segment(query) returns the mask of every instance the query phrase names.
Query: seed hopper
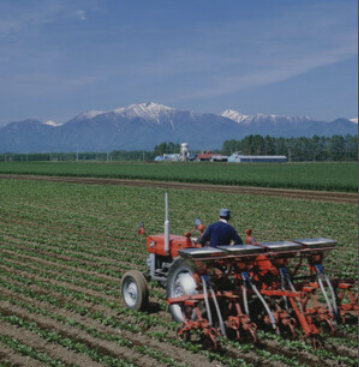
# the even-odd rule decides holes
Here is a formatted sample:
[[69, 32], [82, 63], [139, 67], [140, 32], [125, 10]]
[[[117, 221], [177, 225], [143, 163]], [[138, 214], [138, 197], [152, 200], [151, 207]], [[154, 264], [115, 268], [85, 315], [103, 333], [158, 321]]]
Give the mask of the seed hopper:
[[[170, 225], [168, 217], [168, 197], [166, 193], [166, 217], [164, 227], [164, 234], [147, 235], [147, 249], [149, 256], [147, 261], [148, 273], [144, 274], [133, 269], [124, 275], [121, 282], [121, 294], [126, 306], [134, 310], [145, 310], [148, 303], [148, 290], [147, 281], [154, 280], [166, 287], [168, 309], [174, 321], [178, 322], [177, 335], [180, 340], [188, 341], [197, 330], [216, 350], [220, 336], [238, 340], [245, 338], [257, 341], [256, 332], [258, 328], [297, 338], [298, 334], [302, 337], [311, 339], [314, 345], [325, 327], [334, 335], [339, 323], [345, 323], [347, 314], [352, 313], [358, 314], [358, 296], [352, 289], [355, 282], [329, 278], [324, 269], [323, 261], [330, 251], [335, 249], [337, 242], [331, 239], [319, 238], [310, 238], [271, 242], [255, 242], [250, 230], [246, 230], [247, 236], [245, 245], [210, 247], [200, 247], [192, 236], [196, 230], [203, 234], [204, 227], [198, 220], [192, 231], [182, 236], [170, 234]], [[144, 225], [140, 224], [139, 233], [145, 234]], [[303, 262], [307, 264], [307, 273], [303, 275]]]

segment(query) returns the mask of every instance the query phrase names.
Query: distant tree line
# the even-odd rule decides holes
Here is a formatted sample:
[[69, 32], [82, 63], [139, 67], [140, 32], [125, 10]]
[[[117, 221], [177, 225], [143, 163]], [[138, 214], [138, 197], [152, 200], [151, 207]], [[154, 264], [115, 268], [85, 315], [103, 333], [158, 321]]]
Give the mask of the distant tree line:
[[153, 151], [127, 151], [122, 150], [118, 151], [114, 151], [106, 153], [100, 152], [90, 152], [68, 153], [57, 152], [51, 153], [8, 153], [0, 154], [0, 161], [12, 161], [16, 162], [37, 161], [97, 161], [101, 162], [110, 161], [143, 161], [147, 160], [149, 161], [153, 160], [155, 156]]
[[[230, 156], [233, 152], [239, 151], [244, 155], [286, 155], [289, 161], [297, 162], [312, 161], [358, 161], [358, 136], [347, 135], [345, 136], [336, 135], [331, 137], [320, 137], [315, 135], [311, 138], [299, 137], [301, 138], [276, 138], [268, 136], [263, 137], [260, 135], [250, 135], [241, 140], [228, 140], [223, 143], [222, 151], [212, 150], [212, 152], [220, 152], [224, 155]], [[180, 144], [171, 142], [165, 142], [155, 146], [154, 151], [146, 151], [142, 150], [132, 151], [118, 150], [110, 152], [46, 153], [8, 153], [0, 154], [0, 161], [17, 161], [21, 162], [32, 161], [153, 161], [155, 157], [159, 155], [180, 153]], [[191, 154], [199, 152], [191, 150]]]
[[154, 155], [157, 156], [167, 154], [173, 154], [180, 153], [180, 144], [178, 143], [168, 142], [170, 143], [162, 143], [160, 144], [155, 146], [154, 151]]
[[179, 153], [180, 151], [180, 144], [171, 142], [166, 142], [156, 145], [153, 151], [149, 151], [139, 150], [133, 151], [117, 150], [105, 153], [103, 152], [85, 152], [63, 153], [59, 152], [51, 153], [10, 153], [0, 154], [0, 161], [16, 161], [20, 162], [33, 161], [152, 161], [155, 157], [159, 155]]
[[331, 137], [320, 137], [315, 135], [311, 138], [302, 137], [296, 138], [276, 138], [268, 136], [254, 135], [250, 135], [241, 140], [229, 140], [224, 142], [222, 148], [222, 154], [229, 156], [234, 152], [239, 151], [244, 155], [286, 155], [289, 161], [297, 162], [312, 161], [358, 161], [358, 136], [349, 135], [343, 136], [339, 135], [335, 135]]

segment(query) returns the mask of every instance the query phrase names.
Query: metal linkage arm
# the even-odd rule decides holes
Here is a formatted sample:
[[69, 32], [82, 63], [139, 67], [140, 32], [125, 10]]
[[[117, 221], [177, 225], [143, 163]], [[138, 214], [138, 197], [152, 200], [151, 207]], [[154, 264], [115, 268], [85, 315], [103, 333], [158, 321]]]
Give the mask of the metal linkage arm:
[[252, 281], [248, 272], [243, 272], [242, 271], [241, 276], [244, 282], [248, 282], [254, 292], [260, 300], [262, 303], [267, 313], [270, 320], [270, 322], [272, 326], [275, 331], [277, 330], [277, 327], [275, 318], [268, 305], [261, 294], [260, 293], [255, 285]]
[[[334, 318], [338, 323], [339, 319], [339, 314], [336, 299], [336, 295], [334, 291], [334, 289], [329, 278], [325, 272], [322, 264], [314, 265], [317, 272], [317, 279], [322, 292], [328, 306], [329, 311], [331, 312]], [[329, 288], [332, 300], [332, 304], [330, 301], [327, 293], [324, 286], [322, 278], [324, 278]]]
[[[207, 275], [201, 277], [203, 283], [203, 287], [204, 291], [206, 288], [206, 284], [207, 284], [210, 290], [216, 310], [217, 315], [219, 322], [221, 330], [221, 334], [225, 337], [226, 337], [226, 329], [225, 324], [223, 321], [223, 320], [219, 305], [218, 304], [217, 298], [209, 279]], [[208, 307], [209, 312], [210, 312], [209, 308], [209, 304]], [[208, 302], [208, 296], [207, 298], [207, 302]], [[206, 303], [206, 299], [205, 297], [205, 301]], [[207, 308], [207, 303], [206, 305]]]

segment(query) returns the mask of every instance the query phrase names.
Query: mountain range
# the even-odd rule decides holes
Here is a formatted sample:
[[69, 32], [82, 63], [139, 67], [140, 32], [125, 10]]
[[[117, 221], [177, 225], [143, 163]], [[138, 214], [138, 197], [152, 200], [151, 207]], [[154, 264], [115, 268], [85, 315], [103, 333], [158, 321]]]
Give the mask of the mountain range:
[[246, 136], [252, 134], [269, 135], [275, 137], [311, 137], [315, 135], [324, 136], [358, 134], [357, 119], [351, 120], [340, 118], [330, 122], [324, 121], [317, 121], [309, 117], [289, 117], [273, 115], [258, 114], [251, 116], [232, 110], [226, 110], [220, 115], [179, 110], [151, 102], [132, 105], [107, 111], [92, 110], [83, 113], [62, 124], [51, 121], [42, 122], [30, 119], [18, 122], [12, 122], [5, 126], [0, 128], [0, 153], [10, 152], [19, 153], [44, 152], [107, 152], [115, 150], [152, 150], [158, 144], [171, 141], [176, 143], [187, 142], [192, 150], [215, 149], [220, 149], [224, 141], [232, 139], [240, 140]]

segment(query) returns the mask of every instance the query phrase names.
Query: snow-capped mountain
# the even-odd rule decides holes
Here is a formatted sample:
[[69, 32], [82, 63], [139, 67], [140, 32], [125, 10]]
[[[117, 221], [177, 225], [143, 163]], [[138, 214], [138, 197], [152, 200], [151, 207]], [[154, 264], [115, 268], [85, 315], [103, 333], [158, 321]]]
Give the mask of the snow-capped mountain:
[[220, 115], [222, 116], [230, 119], [237, 122], [238, 123], [244, 123], [248, 125], [250, 123], [251, 117], [252, 116], [242, 114], [239, 112], [231, 109], [227, 109]]
[[94, 110], [90, 110], [85, 112], [84, 112], [76, 116], [73, 120], [81, 121], [84, 120], [91, 119], [99, 115], [106, 113], [106, 111]]
[[102, 117], [112, 117], [118, 116], [130, 119], [139, 118], [150, 121], [155, 121], [160, 124], [162, 118], [167, 117], [176, 110], [172, 108], [162, 105], [151, 102], [145, 103], [133, 104], [127, 107], [122, 107], [111, 110], [104, 111], [98, 110], [94, 110], [86, 111], [78, 115], [70, 121], [76, 121], [89, 120], [99, 116]]
[[92, 110], [82, 113], [65, 123], [59, 124], [51, 120], [43, 122], [32, 120], [11, 123], [0, 129], [0, 152], [58, 152], [91, 151], [134, 150], [151, 150], [158, 144], [171, 141], [176, 143], [187, 142], [192, 149], [196, 150], [221, 148], [224, 141], [234, 139], [239, 140], [250, 134], [270, 135], [276, 137], [306, 136], [310, 137], [315, 134], [329, 136], [336, 135], [357, 134], [357, 123], [344, 119], [339, 119], [332, 122], [315, 121], [309, 117], [286, 117], [274, 115], [257, 114], [253, 116], [245, 115], [233, 110], [227, 110], [221, 115], [179, 110], [151, 102], [135, 104], [106, 111], [100, 110]]
[[160, 123], [162, 118], [167, 118], [171, 116], [176, 110], [170, 107], [169, 107], [151, 102], [147, 103], [133, 104], [127, 107], [120, 108], [113, 110], [113, 113], [118, 114], [130, 119], [135, 118], [141, 118], [147, 120], [152, 120]]
[[267, 122], [276, 123], [285, 121], [289, 123], [298, 123], [310, 121], [314, 121], [310, 116], [298, 117], [285, 116], [275, 115], [271, 114], [271, 115], [259, 113], [255, 115], [245, 115], [237, 111], [231, 109], [227, 109], [220, 115], [233, 120], [240, 124], [250, 125], [254, 123], [258, 124], [259, 123]]
[[351, 122], [358, 124], [358, 117], [356, 118], [350, 119]]
[[54, 122], [56, 121], [49, 120], [42, 123], [45, 125], [56, 127], [61, 126], [61, 124]]

